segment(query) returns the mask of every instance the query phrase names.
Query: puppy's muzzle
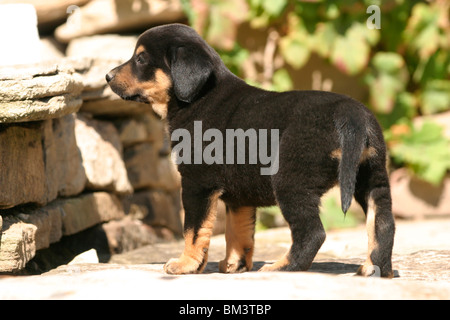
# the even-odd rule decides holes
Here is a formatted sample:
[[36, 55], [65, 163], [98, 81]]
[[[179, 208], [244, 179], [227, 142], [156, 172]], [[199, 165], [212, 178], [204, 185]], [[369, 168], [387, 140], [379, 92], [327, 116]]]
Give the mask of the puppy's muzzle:
[[109, 83], [110, 82], [113, 80], [116, 74], [116, 72], [114, 68], [112, 71], [110, 71], [107, 75], [106, 73], [106, 78], [105, 76], [107, 82]]

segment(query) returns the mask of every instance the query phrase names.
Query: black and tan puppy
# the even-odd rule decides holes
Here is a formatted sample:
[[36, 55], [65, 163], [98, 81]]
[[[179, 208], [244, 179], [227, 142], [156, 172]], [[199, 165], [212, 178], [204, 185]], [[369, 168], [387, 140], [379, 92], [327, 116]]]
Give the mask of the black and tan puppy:
[[[200, 273], [205, 269], [218, 198], [227, 204], [226, 258], [218, 264], [221, 272], [239, 272], [251, 270], [254, 245], [255, 207], [278, 204], [292, 231], [292, 245], [288, 253], [276, 263], [264, 266], [261, 271], [294, 270], [307, 270], [325, 239], [325, 232], [319, 217], [320, 196], [335, 185], [340, 185], [343, 211], [347, 211], [354, 196], [366, 213], [369, 250], [365, 264], [358, 270], [358, 274], [369, 276], [377, 270], [384, 277], [393, 277], [391, 262], [395, 226], [391, 210], [390, 188], [386, 167], [386, 150], [381, 129], [373, 115], [360, 103], [348, 97], [328, 92], [298, 91], [279, 93], [265, 91], [248, 85], [229, 71], [214, 50], [192, 29], [184, 25], [176, 24], [152, 28], [140, 36], [132, 59], [111, 71], [106, 78], [113, 91], [124, 99], [150, 103], [155, 112], [167, 119], [174, 146], [181, 136], [173, 137], [174, 133], [187, 132], [193, 137], [189, 150], [185, 149], [177, 154], [186, 160], [178, 166], [182, 179], [182, 199], [185, 212], [185, 250], [179, 259], [172, 259], [163, 267], [168, 274]], [[219, 134], [223, 133], [223, 143], [227, 151], [235, 151], [234, 155], [226, 155], [226, 161], [210, 152], [215, 161], [199, 161], [211, 141], [221, 139]], [[260, 158], [255, 162], [252, 153], [264, 146], [264, 139], [269, 140], [265, 150], [275, 150], [277, 162], [270, 174], [262, 174], [265, 165]], [[224, 137], [229, 133], [238, 131], [245, 134], [245, 149], [225, 144], [234, 143]], [[240, 153], [245, 152], [244, 161], [235, 161]], [[252, 140], [252, 134], [257, 134], [260, 140]], [[206, 138], [206, 132], [215, 133]], [[269, 138], [269, 132], [278, 140]], [[202, 141], [195, 138], [200, 133]]]

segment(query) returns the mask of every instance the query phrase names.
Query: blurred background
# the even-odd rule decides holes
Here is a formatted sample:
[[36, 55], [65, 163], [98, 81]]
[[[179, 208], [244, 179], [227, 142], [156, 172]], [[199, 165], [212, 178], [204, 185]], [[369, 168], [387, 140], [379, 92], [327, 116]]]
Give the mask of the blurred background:
[[[394, 212], [397, 218], [412, 219], [450, 216], [450, 56], [450, 2], [446, 0], [338, 0], [334, 1], [250, 0], [54, 0], [48, 1], [25, 0], [0, 0], [0, 66], [11, 67], [19, 64], [40, 63], [61, 59], [82, 57], [115, 62], [97, 69], [102, 88], [94, 106], [91, 98], [83, 98], [82, 112], [89, 112], [96, 119], [109, 121], [120, 114], [113, 111], [97, 112], [101, 97], [109, 107], [116, 102], [106, 93], [102, 76], [113, 66], [130, 58], [138, 35], [150, 27], [175, 22], [191, 25], [212, 46], [217, 50], [230, 70], [251, 84], [270, 90], [327, 90], [348, 95], [363, 102], [375, 113], [383, 128], [389, 151], [389, 164], [394, 202]], [[364, 216], [355, 205], [344, 219], [340, 209], [338, 191], [334, 190], [322, 202], [322, 217], [326, 229], [354, 226], [364, 221]], [[259, 212], [258, 230], [285, 225], [277, 208], [261, 208]], [[127, 162], [127, 148], [133, 145], [124, 143], [124, 155], [129, 178], [134, 164], [133, 159]], [[168, 156], [167, 146], [162, 141], [158, 143], [158, 157]], [[131, 181], [135, 192], [149, 187]], [[179, 202], [179, 198], [171, 194], [169, 201]], [[180, 234], [178, 223], [173, 232]], [[121, 126], [113, 119], [114, 125], [120, 130]], [[130, 117], [136, 114], [124, 112]], [[159, 220], [157, 226], [165, 225]]]

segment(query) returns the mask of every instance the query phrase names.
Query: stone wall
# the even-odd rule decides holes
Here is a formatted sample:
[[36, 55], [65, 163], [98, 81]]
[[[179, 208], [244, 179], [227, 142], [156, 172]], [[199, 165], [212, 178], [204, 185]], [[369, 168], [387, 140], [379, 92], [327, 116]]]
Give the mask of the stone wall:
[[[51, 244], [57, 242], [64, 236], [72, 235], [105, 222], [124, 219], [130, 211], [150, 226], [166, 228], [175, 235], [181, 234], [179, 195], [180, 181], [176, 170], [169, 158], [169, 149], [162, 122], [145, 106], [122, 101], [107, 93], [103, 79], [96, 84], [88, 76], [94, 69], [96, 74], [104, 75], [118, 61], [107, 63], [103, 61], [66, 59], [46, 66], [36, 65], [14, 69], [16, 74], [7, 69], [0, 70], [0, 165], [0, 212], [2, 223], [0, 245], [0, 272], [13, 272], [22, 269], [38, 250], [46, 248]], [[111, 250], [116, 252], [121, 244], [111, 244]], [[93, 98], [95, 91], [102, 91], [101, 95]], [[155, 231], [141, 225], [149, 234]], [[137, 241], [136, 246], [143, 244]]]
[[159, 238], [169, 239], [182, 234], [180, 195], [180, 177], [170, 158], [170, 150], [163, 123], [147, 105], [122, 100], [107, 87], [104, 77], [107, 72], [130, 57], [138, 36], [98, 35], [90, 37], [66, 40], [70, 42], [66, 52], [43, 58], [40, 62], [29, 65], [9, 65], [2, 60], [0, 74], [0, 272], [17, 272], [24, 269], [37, 254], [66, 238], [91, 230], [101, 231], [107, 239], [108, 250], [111, 254], [126, 251], [155, 241]]

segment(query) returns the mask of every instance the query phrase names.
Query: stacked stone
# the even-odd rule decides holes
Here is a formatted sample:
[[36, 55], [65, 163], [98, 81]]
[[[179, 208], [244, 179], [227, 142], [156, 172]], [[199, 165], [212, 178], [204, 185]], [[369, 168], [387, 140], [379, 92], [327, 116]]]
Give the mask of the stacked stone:
[[99, 225], [107, 235], [111, 253], [132, 249], [155, 241], [156, 230], [162, 230], [161, 234], [172, 236], [181, 233], [180, 206], [179, 194], [180, 182], [178, 174], [170, 159], [169, 149], [162, 122], [153, 113], [148, 105], [124, 101], [112, 93], [107, 86], [103, 77], [110, 69], [125, 61], [119, 57], [82, 57], [74, 55], [57, 62], [25, 66], [5, 67], [0, 70], [0, 272], [16, 272], [23, 269], [38, 251], [60, 241], [63, 236], [69, 236]]
[[[4, 26], [28, 22], [26, 30], [17, 37], [12, 33], [3, 33], [11, 44], [0, 55], [0, 272], [16, 272], [24, 269], [30, 260], [52, 244], [65, 243], [70, 236], [79, 237], [87, 232], [100, 232], [106, 236], [110, 253], [124, 252], [155, 241], [159, 235], [170, 239], [182, 233], [180, 214], [180, 177], [170, 158], [170, 150], [163, 123], [154, 114], [148, 105], [121, 100], [106, 84], [105, 74], [131, 57], [138, 36], [96, 35], [107, 32], [122, 32], [127, 29], [177, 21], [184, 17], [179, 1], [122, 1], [119, 9], [114, 1], [83, 0], [42, 2], [30, 0], [31, 5], [10, 5], [2, 7]], [[71, 9], [75, 10], [68, 21], [56, 31], [56, 38], [69, 45], [64, 55], [52, 45], [55, 40], [43, 41], [39, 38], [36, 23], [42, 28], [53, 28], [62, 23]]]
[[42, 64], [19, 67], [3, 67], [0, 74], [1, 87], [0, 85], [0, 98], [2, 102], [0, 110], [0, 123], [25, 122], [42, 120], [59, 117], [78, 111], [82, 104], [82, 100], [80, 94], [83, 89], [83, 85], [81, 77], [73, 71], [74, 69], [66, 65], [57, 65], [53, 63], [46, 63]]
[[104, 78], [107, 72], [129, 59], [133, 52], [137, 40], [137, 36], [98, 35], [91, 37], [86, 37], [72, 40], [67, 50], [67, 56], [76, 66], [77, 71], [82, 74], [85, 87], [82, 96], [84, 102], [80, 112], [85, 113], [97, 118], [105, 119], [114, 124], [118, 131], [120, 142], [123, 147], [124, 160], [130, 182], [135, 193], [126, 199], [125, 204], [126, 210], [136, 213], [148, 224], [154, 227], [168, 228], [169, 233], [181, 234], [182, 228], [179, 215], [180, 211], [180, 178], [177, 170], [170, 158], [170, 148], [164, 124], [153, 112], [149, 105], [135, 102], [125, 101], [116, 95], [105, 82]]
[[[44, 206], [60, 197], [70, 197], [81, 193], [85, 187], [87, 180], [82, 164], [82, 159], [76, 143], [75, 130], [75, 119], [72, 113], [78, 111], [82, 104], [80, 95], [83, 88], [81, 77], [72, 71], [54, 64], [49, 66], [34, 66], [12, 69], [1, 69], [0, 74], [0, 86], [1, 90], [0, 117], [1, 124], [0, 137], [0, 161], [2, 169], [0, 173], [0, 209], [8, 209], [28, 204]], [[26, 262], [33, 257], [36, 250], [43, 248], [42, 243], [59, 241], [63, 233], [63, 215], [58, 209], [42, 213], [19, 218], [15, 215], [8, 215], [8, 211], [2, 211], [3, 220], [0, 248], [0, 271], [15, 271], [23, 268]], [[52, 240], [41, 240], [43, 229], [38, 225], [46, 225], [49, 234], [44, 236]], [[70, 215], [65, 215], [64, 218], [70, 219]]]
[[[169, 148], [165, 136], [163, 123], [154, 115], [149, 106], [123, 101], [107, 92], [104, 76], [111, 68], [121, 62], [117, 60], [89, 59], [72, 57], [52, 64], [0, 69], [0, 214], [0, 272], [15, 272], [24, 268], [37, 251], [57, 242], [64, 236], [73, 235], [92, 227], [113, 220], [117, 220], [103, 227], [109, 238], [111, 252], [118, 252], [154, 241], [155, 231], [135, 219], [130, 223], [128, 213], [145, 220], [150, 225], [167, 231], [162, 234], [181, 234], [179, 195], [180, 181], [176, 170], [169, 157]], [[141, 236], [125, 246], [120, 243], [125, 226], [116, 222], [125, 219], [133, 234]]]

